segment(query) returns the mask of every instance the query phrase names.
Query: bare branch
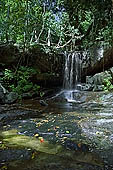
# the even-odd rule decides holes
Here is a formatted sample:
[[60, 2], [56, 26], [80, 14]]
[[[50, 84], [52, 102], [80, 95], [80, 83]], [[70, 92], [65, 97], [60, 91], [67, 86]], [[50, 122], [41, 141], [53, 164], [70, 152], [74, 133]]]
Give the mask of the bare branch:
[[48, 34], [48, 39], [47, 37], [48, 42], [48, 46], [50, 46], [51, 45], [50, 40], [50, 32], [51, 34], [50, 29], [49, 27]]
[[57, 46], [56, 49], [62, 48], [69, 44], [72, 40], [73, 38], [70, 39], [70, 40], [63, 45], [61, 46]]
[[40, 32], [36, 41], [34, 42], [39, 42], [40, 37], [43, 32], [45, 24], [45, 4], [44, 6], [44, 11], [42, 17], [43, 17], [43, 21], [42, 28]]

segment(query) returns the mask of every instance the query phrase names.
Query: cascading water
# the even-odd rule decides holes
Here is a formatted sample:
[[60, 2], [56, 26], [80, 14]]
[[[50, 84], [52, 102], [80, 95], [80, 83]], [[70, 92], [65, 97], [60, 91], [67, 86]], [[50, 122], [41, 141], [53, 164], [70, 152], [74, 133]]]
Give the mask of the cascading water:
[[64, 76], [63, 87], [65, 90], [65, 96], [67, 100], [67, 101], [71, 102], [75, 101], [74, 95], [75, 97], [75, 93], [77, 90], [77, 84], [81, 82], [81, 77], [82, 61], [82, 56], [80, 52], [66, 53], [65, 51], [65, 61]]
[[81, 54], [78, 52], [74, 52], [76, 53], [68, 53], [70, 54], [65, 53], [65, 62], [64, 75], [63, 88], [67, 90], [70, 90], [75, 89], [77, 84], [81, 82], [81, 68], [82, 70], [81, 65], [82, 65]]

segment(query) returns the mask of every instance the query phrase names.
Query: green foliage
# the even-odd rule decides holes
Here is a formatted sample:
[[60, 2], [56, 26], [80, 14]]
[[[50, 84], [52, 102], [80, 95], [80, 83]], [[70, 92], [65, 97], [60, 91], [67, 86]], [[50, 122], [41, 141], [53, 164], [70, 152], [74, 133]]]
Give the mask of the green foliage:
[[75, 27], [75, 28], [79, 28], [80, 33], [86, 35], [88, 35], [84, 37], [82, 42], [81, 40], [81, 45], [84, 47], [88, 48], [98, 41], [103, 41], [108, 44], [111, 45], [112, 45], [113, 34], [112, 27], [113, 29], [112, 14], [112, 0], [104, 0], [106, 1], [99, 0], [101, 1], [95, 0], [94, 1], [86, 0], [75, 1], [69, 0], [64, 0], [65, 7], [69, 15], [71, 25]]
[[88, 12], [88, 10], [84, 12], [84, 14], [82, 10], [79, 17], [79, 19], [81, 22], [80, 21], [80, 26], [83, 32], [85, 33], [85, 30], [86, 32], [88, 28], [93, 21], [93, 17], [91, 11], [90, 10]]
[[37, 73], [35, 69], [28, 67], [21, 66], [15, 73], [14, 71], [7, 69], [5, 69], [4, 74], [3, 81], [5, 82], [9, 82], [8, 88], [13, 91], [17, 92], [20, 96], [23, 93], [31, 91], [34, 92], [38, 93], [38, 92], [40, 88], [41, 87], [37, 85], [32, 83], [30, 79], [33, 75], [34, 74], [36, 74]]
[[112, 77], [108, 77], [105, 79], [104, 80], [103, 84], [104, 82], [104, 90], [107, 91], [112, 91], [113, 90]]
[[4, 74], [3, 81], [11, 81], [13, 79], [14, 73], [11, 71], [13, 70], [5, 69]]
[[40, 92], [40, 97], [43, 97], [45, 93], [44, 92]]
[[2, 41], [13, 41], [17, 43], [15, 44], [18, 44], [23, 47], [26, 46], [28, 46], [31, 38], [35, 28], [36, 31], [40, 31], [42, 22], [42, 8], [39, 3], [39, 2], [34, 0], [30, 1], [29, 0], [27, 1], [21, 0], [23, 1], [14, 0], [16, 1], [11, 0], [7, 1], [8, 0], [2, 0], [0, 4], [2, 10], [0, 10], [0, 32], [1, 32], [0, 36]]
[[[85, 0], [76, 1], [68, 0], [60, 0], [52, 1], [42, 0], [38, 1], [34, 0], [20, 0], [22, 1], [14, 0], [1, 0], [0, 5], [0, 42], [8, 42], [12, 41], [22, 49], [28, 49], [32, 45], [39, 44], [42, 49], [48, 53], [51, 51], [51, 47], [54, 50], [60, 48], [55, 48], [61, 46], [60, 49], [62, 49], [62, 46], [71, 39], [73, 40], [68, 44], [67, 44], [65, 49], [71, 49], [71, 44], [74, 47], [78, 45], [84, 48], [89, 48], [95, 41], [99, 41], [103, 40], [105, 43], [112, 44], [113, 35], [112, 26], [113, 28], [112, 19], [112, 11], [111, 13], [112, 5], [112, 1], [107, 0], [103, 1], [93, 0], [95, 1]], [[48, 40], [50, 37], [50, 47], [48, 44]], [[78, 39], [82, 41], [77, 44]], [[47, 35], [50, 30], [50, 36]]]

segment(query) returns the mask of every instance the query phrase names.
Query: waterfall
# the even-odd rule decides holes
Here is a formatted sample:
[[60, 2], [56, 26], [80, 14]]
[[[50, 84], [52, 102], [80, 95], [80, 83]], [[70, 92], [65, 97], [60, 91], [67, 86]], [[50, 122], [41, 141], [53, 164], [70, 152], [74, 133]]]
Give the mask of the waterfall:
[[80, 52], [66, 53], [65, 51], [65, 62], [64, 75], [63, 88], [67, 90], [71, 90], [76, 89], [76, 85], [81, 82], [81, 72], [82, 66], [81, 68], [82, 63], [82, 59], [81, 55], [82, 56]]
[[82, 61], [82, 53], [78, 52], [69, 53], [65, 52], [65, 61], [64, 74], [63, 87], [65, 91], [65, 98], [66, 98], [68, 102], [75, 102], [76, 99], [75, 98], [76, 95], [75, 94], [77, 90], [77, 86], [81, 81], [81, 77]]

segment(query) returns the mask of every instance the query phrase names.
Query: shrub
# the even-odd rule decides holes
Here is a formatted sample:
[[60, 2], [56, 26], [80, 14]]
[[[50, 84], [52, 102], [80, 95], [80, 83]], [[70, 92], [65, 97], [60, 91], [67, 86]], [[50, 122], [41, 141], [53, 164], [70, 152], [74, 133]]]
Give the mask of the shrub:
[[33, 84], [33, 82], [31, 82], [30, 78], [34, 75], [32, 74], [36, 74], [37, 73], [35, 69], [34, 68], [21, 66], [16, 72], [9, 69], [5, 69], [4, 73], [4, 77], [2, 78], [6, 85], [9, 90], [16, 92], [20, 95], [23, 93], [31, 91], [38, 93], [40, 86], [36, 84]]

